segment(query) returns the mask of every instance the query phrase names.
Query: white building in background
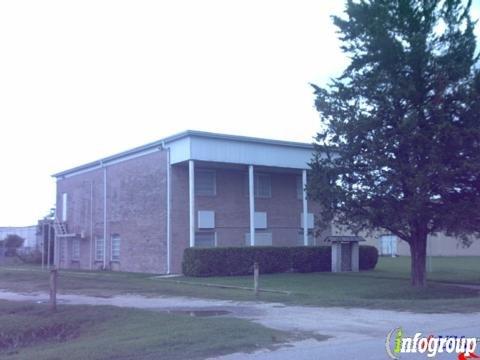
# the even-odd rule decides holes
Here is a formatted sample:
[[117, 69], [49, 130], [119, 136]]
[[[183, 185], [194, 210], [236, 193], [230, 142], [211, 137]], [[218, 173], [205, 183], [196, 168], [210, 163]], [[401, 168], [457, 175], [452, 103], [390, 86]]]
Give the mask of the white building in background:
[[21, 237], [25, 240], [22, 248], [27, 251], [31, 251], [35, 250], [38, 246], [37, 235], [37, 228], [36, 224], [31, 226], [19, 227], [0, 227], [0, 240], [4, 240], [8, 235], [12, 234], [17, 235]]

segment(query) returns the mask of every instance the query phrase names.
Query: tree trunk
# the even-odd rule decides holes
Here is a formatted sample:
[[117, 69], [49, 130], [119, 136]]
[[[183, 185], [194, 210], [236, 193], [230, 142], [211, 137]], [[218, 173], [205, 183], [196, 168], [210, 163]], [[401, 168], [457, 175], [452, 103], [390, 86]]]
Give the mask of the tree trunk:
[[421, 288], [426, 286], [426, 260], [427, 238], [427, 231], [418, 231], [412, 238], [410, 242], [411, 260], [411, 283], [413, 287]]

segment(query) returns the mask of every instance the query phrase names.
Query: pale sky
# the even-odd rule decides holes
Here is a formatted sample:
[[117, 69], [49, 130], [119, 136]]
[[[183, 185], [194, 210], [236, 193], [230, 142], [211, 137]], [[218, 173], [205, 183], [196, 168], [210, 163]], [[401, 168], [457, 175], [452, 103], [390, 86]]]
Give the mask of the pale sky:
[[332, 77], [338, 76], [348, 63], [341, 51], [330, 16], [343, 12], [344, 0], [289, 1], [275, 0], [254, 0], [88, 1], [0, 1], [0, 167], [0, 226], [21, 226], [33, 224], [46, 214], [55, 201], [55, 182], [51, 174], [188, 129], [307, 142], [311, 142], [320, 125], [319, 118], [313, 107], [313, 97], [309, 82], [323, 85]]

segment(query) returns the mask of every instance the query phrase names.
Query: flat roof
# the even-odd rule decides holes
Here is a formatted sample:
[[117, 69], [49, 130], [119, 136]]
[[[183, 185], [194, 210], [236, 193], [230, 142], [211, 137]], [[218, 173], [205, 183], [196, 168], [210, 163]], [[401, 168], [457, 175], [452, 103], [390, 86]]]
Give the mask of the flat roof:
[[122, 152], [66, 170], [54, 174], [51, 176], [56, 178], [102, 166], [111, 162], [119, 160], [160, 148], [164, 145], [188, 137], [197, 137], [209, 139], [216, 139], [247, 143], [252, 143], [274, 145], [283, 147], [298, 148], [312, 150], [314, 148], [313, 144], [289, 141], [269, 139], [254, 137], [234, 135], [216, 133], [192, 130], [187, 130], [144, 145]]
[[0, 226], [0, 231], [5, 231], [11, 229], [24, 229], [35, 228], [38, 226], [36, 225], [24, 225], [22, 226]]
[[330, 235], [332, 236], [327, 236], [325, 239], [326, 242], [357, 242], [366, 241], [363, 237], [359, 236], [345, 235], [333, 235], [335, 236]]

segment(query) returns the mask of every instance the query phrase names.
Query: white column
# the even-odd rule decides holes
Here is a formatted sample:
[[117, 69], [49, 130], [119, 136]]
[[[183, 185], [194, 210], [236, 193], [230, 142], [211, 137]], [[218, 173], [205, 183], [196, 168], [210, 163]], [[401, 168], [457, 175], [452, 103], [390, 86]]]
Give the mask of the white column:
[[357, 242], [352, 242], [351, 245], [351, 271], [354, 272], [358, 272], [359, 270], [359, 243]]
[[190, 247], [194, 247], [195, 243], [195, 194], [194, 187], [195, 181], [194, 176], [194, 161], [189, 159], [189, 231]]
[[308, 244], [308, 211], [307, 194], [306, 190], [307, 178], [307, 174], [306, 169], [302, 170], [302, 175], [303, 203], [303, 235], [304, 245], [307, 246]]
[[253, 165], [249, 165], [249, 200], [250, 222], [250, 245], [253, 246], [255, 245], [255, 225], [254, 223], [255, 217], [254, 190], [254, 170]]
[[341, 270], [341, 244], [338, 242], [332, 242], [331, 249], [331, 271], [334, 272], [340, 272]]

